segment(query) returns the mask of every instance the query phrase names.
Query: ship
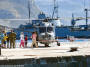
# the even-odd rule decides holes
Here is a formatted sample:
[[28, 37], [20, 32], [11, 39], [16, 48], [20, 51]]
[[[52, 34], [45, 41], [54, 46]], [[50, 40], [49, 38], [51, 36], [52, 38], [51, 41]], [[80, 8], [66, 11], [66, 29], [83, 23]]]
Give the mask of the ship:
[[[35, 26], [37, 26], [42, 23], [43, 20], [47, 20], [48, 22], [53, 23], [54, 27], [55, 25], [56, 38], [67, 38], [68, 36], [72, 36], [76, 38], [90, 38], [90, 25], [88, 25], [88, 18], [89, 20], [88, 13], [89, 9], [85, 9], [84, 11], [86, 12], [86, 17], [84, 18], [80, 17], [78, 18], [74, 18], [74, 14], [72, 14], [71, 25], [72, 26], [65, 26], [61, 23], [60, 18], [58, 18], [58, 13], [54, 13], [59, 11], [57, 11], [58, 9], [57, 10], [58, 6], [54, 3], [54, 8], [53, 12], [52, 17], [48, 17], [44, 14], [46, 13], [41, 12], [37, 15], [38, 17], [36, 21], [36, 19], [34, 20], [30, 20], [32, 21], [29, 20], [29, 22], [29, 23], [24, 24], [26, 25], [21, 25], [17, 28], [14, 29], [14, 31], [15, 31], [17, 35], [17, 40], [19, 37], [21, 32], [24, 32], [25, 35], [29, 35], [27, 36], [30, 37], [33, 31], [36, 31]], [[77, 25], [76, 27], [75, 23], [79, 20], [81, 20], [84, 19], [86, 20], [86, 24], [84, 25]], [[30, 19], [31, 16], [30, 15], [30, 6], [28, 10], [29, 10], [29, 18]], [[55, 1], [57, 0], [53, 0]], [[56, 15], [57, 17], [55, 17]]]
[[[75, 21], [76, 19], [74, 20], [72, 19], [71, 23], [72, 25], [71, 26], [64, 26], [64, 25], [63, 26], [59, 19], [51, 19], [51, 18], [47, 18], [47, 17], [45, 17], [45, 14], [41, 13], [38, 16], [39, 19], [42, 19], [42, 16], [43, 16], [43, 19], [47, 19], [50, 23], [53, 23], [54, 26], [55, 26], [55, 34], [56, 34], [56, 38], [67, 38], [68, 36], [73, 36], [77, 38], [90, 38], [90, 25], [88, 25], [86, 24], [86, 25], [79, 25], [77, 26], [75, 25]], [[16, 28], [14, 30], [17, 33], [17, 37], [19, 37], [21, 32], [24, 32], [25, 35], [28, 35], [28, 37], [30, 37], [33, 31], [36, 31], [35, 26], [37, 26], [42, 23], [42, 20], [32, 20], [32, 23], [28, 23], [26, 25], [20, 25], [19, 28], [16, 29]], [[41, 18], [40, 17], [41, 17]], [[32, 24], [33, 23], [33, 24]]]

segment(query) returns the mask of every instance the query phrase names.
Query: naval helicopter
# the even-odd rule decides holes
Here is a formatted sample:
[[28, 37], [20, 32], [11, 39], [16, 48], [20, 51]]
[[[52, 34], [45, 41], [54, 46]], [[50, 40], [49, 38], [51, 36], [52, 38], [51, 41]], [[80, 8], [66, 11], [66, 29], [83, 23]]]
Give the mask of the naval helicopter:
[[55, 25], [52, 23], [48, 21], [51, 19], [45, 19], [42, 21], [43, 22], [39, 24], [35, 26], [35, 27], [37, 34], [38, 38], [37, 36], [37, 43], [40, 43], [45, 45], [45, 47], [49, 47], [49, 44], [55, 42], [57, 42], [57, 45], [60, 46], [60, 43], [56, 40], [55, 31]]

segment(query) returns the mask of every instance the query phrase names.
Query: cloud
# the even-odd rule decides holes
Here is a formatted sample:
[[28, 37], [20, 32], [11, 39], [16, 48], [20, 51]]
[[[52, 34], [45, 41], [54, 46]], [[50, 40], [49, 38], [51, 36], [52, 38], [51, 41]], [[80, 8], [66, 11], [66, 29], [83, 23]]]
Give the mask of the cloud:
[[4, 26], [8, 26], [9, 28], [10, 24], [10, 21], [1, 20], [0, 18], [0, 25]]
[[[11, 2], [8, 1], [10, 0], [1, 0], [3, 1], [0, 0], [0, 10], [6, 11], [7, 16], [6, 14], [6, 16], [4, 15], [5, 16], [4, 19], [9, 19], [7, 18], [12, 19], [16, 18], [15, 19], [23, 18], [27, 17], [24, 15], [28, 15], [26, 14], [27, 12], [27, 8], [26, 7], [21, 5], [22, 4], [18, 4]], [[23, 22], [17, 23], [20, 21], [15, 21], [5, 20], [1, 19], [3, 20], [0, 19], [0, 25], [11, 27], [18, 27], [19, 25], [25, 23]], [[4, 12], [2, 15], [5, 14]], [[7, 5], [6, 6], [6, 4], [7, 4]], [[19, 11], [19, 9], [20, 9], [20, 10]], [[8, 12], [9, 12], [9, 13], [8, 14]], [[21, 15], [21, 13], [22, 13], [22, 14]], [[11, 15], [8, 15], [9, 14]], [[13, 16], [15, 17], [12, 17]]]
[[[15, 9], [13, 4], [8, 1], [0, 1], [0, 10], [7, 10], [8, 12], [7, 13], [9, 12], [11, 15], [9, 15], [8, 18], [6, 14], [6, 17], [4, 18], [9, 19], [7, 18], [11, 19], [13, 19], [13, 17], [12, 18], [10, 18], [9, 17], [10, 16], [14, 16], [14, 17], [18, 18], [21, 18], [21, 16], [16, 9]], [[6, 21], [2, 19], [1, 21], [0, 19], [0, 25], [11, 27], [12, 26], [11, 23], [13, 22], [9, 21]]]
[[[9, 19], [7, 18], [12, 19], [28, 19], [29, 17], [28, 13], [29, 15], [28, 8], [28, 2], [27, 1], [29, 0], [0, 0], [0, 11], [4, 10], [2, 11], [5, 11], [0, 14], [3, 16], [0, 16], [2, 19], [2, 17], [5, 19]], [[11, 27], [15, 27], [13, 26], [17, 27], [21, 24], [24, 24], [29, 21], [13, 21], [9, 20], [9, 21], [0, 20], [0, 23], [1, 25], [5, 25]], [[33, 0], [30, 0], [30, 3], [31, 7], [30, 5], [31, 9], [31, 18], [30, 16], [31, 20], [33, 17], [33, 19], [37, 18], [39, 13], [40, 13], [40, 11], [34, 3]], [[31, 3], [31, 1], [32, 1], [32, 2]], [[5, 16], [6, 17], [4, 17], [4, 16]], [[6, 23], [3, 23], [4, 22]]]
[[[1, 1], [0, 4], [0, 9], [2, 9], [10, 11], [16, 18], [20, 18], [21, 17], [17, 10], [13, 8], [15, 6], [13, 4], [7, 1]], [[7, 5], [6, 6], [6, 4], [7, 4]]]

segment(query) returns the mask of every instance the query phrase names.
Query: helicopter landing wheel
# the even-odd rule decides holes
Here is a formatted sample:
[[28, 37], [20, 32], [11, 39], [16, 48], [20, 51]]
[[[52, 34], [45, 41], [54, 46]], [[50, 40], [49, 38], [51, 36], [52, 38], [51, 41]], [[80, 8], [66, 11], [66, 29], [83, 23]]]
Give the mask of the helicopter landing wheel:
[[49, 44], [45, 44], [45, 47], [50, 47]]
[[60, 46], [60, 43], [57, 42], [57, 46]]

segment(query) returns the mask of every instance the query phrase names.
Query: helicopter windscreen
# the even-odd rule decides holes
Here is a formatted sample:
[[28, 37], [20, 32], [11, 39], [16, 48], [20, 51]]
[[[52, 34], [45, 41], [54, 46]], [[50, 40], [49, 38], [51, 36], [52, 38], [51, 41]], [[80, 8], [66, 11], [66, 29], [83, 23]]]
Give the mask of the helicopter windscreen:
[[51, 32], [53, 31], [53, 27], [40, 27], [39, 30], [40, 33]]
[[47, 32], [49, 32], [53, 31], [53, 27], [47, 27]]
[[46, 27], [40, 27], [39, 30], [40, 33], [42, 33], [46, 32]]

